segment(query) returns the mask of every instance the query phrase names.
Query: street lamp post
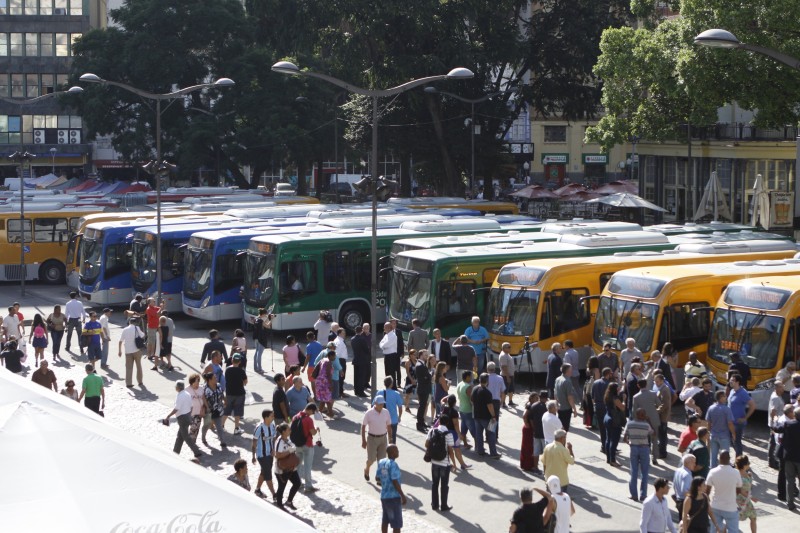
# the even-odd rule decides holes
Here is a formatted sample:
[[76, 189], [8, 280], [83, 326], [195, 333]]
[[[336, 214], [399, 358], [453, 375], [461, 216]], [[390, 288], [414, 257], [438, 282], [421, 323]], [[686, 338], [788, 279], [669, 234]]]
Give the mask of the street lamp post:
[[[694, 39], [694, 44], [713, 48], [738, 49], [754, 52], [771, 58], [796, 70], [800, 70], [800, 59], [791, 56], [769, 48], [741, 42], [733, 33], [723, 29], [709, 29], [697, 35]], [[794, 216], [793, 227], [796, 229], [800, 228], [800, 190], [800, 181], [798, 181], [798, 172], [800, 168], [800, 134], [796, 138], [795, 183]]]
[[[24, 142], [23, 140], [24, 132], [22, 127], [20, 130], [20, 140], [18, 150], [9, 156], [9, 159], [17, 163], [18, 167], [20, 192], [20, 284], [21, 296], [25, 296], [25, 281], [26, 277], [25, 246], [24, 205], [25, 198], [24, 181], [24, 162], [28, 163], [37, 156], [29, 153], [24, 148]], [[32, 98], [22, 100], [3, 97], [0, 97], [0, 100], [18, 105], [20, 118], [22, 122], [23, 106], [65, 94], [78, 94], [84, 91], [81, 87], [74, 86], [65, 91], [57, 91]]]
[[157, 231], [156, 238], [156, 298], [157, 302], [161, 300], [162, 278], [162, 268], [161, 259], [162, 255], [161, 244], [161, 179], [164, 169], [170, 165], [161, 159], [161, 116], [162, 112], [161, 105], [162, 101], [174, 100], [196, 91], [209, 88], [222, 88], [236, 85], [230, 78], [219, 78], [213, 82], [196, 85], [180, 89], [167, 93], [154, 93], [142, 90], [121, 82], [106, 80], [92, 73], [86, 73], [80, 76], [79, 80], [83, 82], [114, 86], [134, 94], [146, 100], [154, 101], [156, 105], [155, 115], [156, 119], [156, 160], [153, 168], [157, 169], [156, 175], [156, 227]]
[[429, 94], [441, 94], [465, 103], [469, 103], [471, 107], [470, 121], [471, 143], [471, 164], [470, 187], [470, 195], [473, 196], [475, 189], [475, 135], [480, 133], [480, 126], [475, 126], [475, 105], [482, 103], [496, 96], [510, 92], [514, 90], [499, 91], [487, 94], [481, 97], [472, 99], [463, 97], [449, 92], [439, 90], [434, 87], [427, 87], [423, 90]]
[[54, 163], [55, 157], [57, 150], [55, 147], [49, 149], [49, 151], [51, 155], [51, 174], [55, 175], [54, 172]]
[[372, 138], [370, 170], [372, 185], [371, 271], [371, 293], [370, 310], [372, 327], [371, 395], [374, 400], [377, 388], [377, 364], [376, 359], [378, 344], [377, 303], [378, 284], [377, 275], [378, 266], [377, 247], [377, 190], [379, 181], [377, 177], [378, 153], [378, 98], [394, 96], [419, 86], [438, 81], [449, 79], [470, 79], [475, 76], [471, 70], [461, 67], [452, 69], [448, 74], [426, 77], [410, 81], [401, 85], [385, 89], [365, 89], [327, 75], [308, 71], [302, 71], [293, 63], [286, 61], [280, 61], [271, 66], [274, 72], [289, 75], [297, 75], [320, 79], [344, 89], [351, 93], [362, 95], [372, 99]]

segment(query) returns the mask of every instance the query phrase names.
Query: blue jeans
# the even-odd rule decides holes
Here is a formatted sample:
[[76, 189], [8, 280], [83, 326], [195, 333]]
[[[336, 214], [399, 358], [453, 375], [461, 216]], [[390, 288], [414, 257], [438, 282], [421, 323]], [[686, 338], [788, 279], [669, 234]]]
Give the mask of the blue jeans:
[[260, 342], [256, 341], [255, 345], [254, 364], [254, 369], [256, 372], [260, 372], [263, 370], [262, 365], [262, 358], [264, 347]]
[[485, 353], [481, 354], [477, 354], [477, 371], [479, 375], [484, 372], [485, 365], [486, 361], [486, 357]]
[[477, 439], [476, 434], [477, 433], [476, 429], [475, 420], [472, 413], [458, 412], [461, 419], [461, 433], [466, 436], [467, 432], [472, 435], [473, 439]]
[[[431, 465], [432, 483], [432, 507], [439, 508], [441, 502], [441, 507], [448, 507], [449, 482], [450, 470], [450, 466], [442, 466], [434, 464]], [[440, 492], [441, 494], [441, 501], [440, 498]]]
[[485, 455], [484, 442], [484, 430], [485, 432], [489, 447], [489, 451], [492, 456], [497, 455], [496, 444], [496, 433], [488, 430], [490, 419], [478, 419], [474, 419], [476, 427], [476, 432], [475, 436], [476, 444], [476, 451], [481, 455]]
[[645, 445], [632, 445], [630, 448], [630, 474], [629, 489], [632, 499], [637, 497], [636, 490], [638, 474], [641, 472], [641, 477], [639, 495], [639, 500], [644, 500], [647, 495], [648, 477], [650, 462], [649, 446]]
[[389, 442], [392, 444], [396, 444], [397, 435], [398, 423], [393, 423], [392, 425], [391, 423], [392, 430], [392, 434], [391, 438]]
[[297, 454], [300, 458], [301, 462], [297, 469], [298, 474], [300, 475], [304, 482], [306, 490], [313, 488], [313, 482], [311, 476], [311, 471], [313, 466], [313, 462], [315, 447], [313, 446], [303, 446], [297, 447]]
[[[606, 440], [604, 444], [604, 447], [606, 451], [607, 463], [616, 462], [616, 454], [621, 436], [622, 428], [620, 427], [611, 427], [606, 424], [605, 434], [606, 432]], [[606, 418], [610, 423], [610, 416]]]
[[737, 511], [723, 511], [712, 507], [713, 512], [717, 520], [718, 525], [722, 526], [723, 522], [725, 523], [726, 533], [739, 533], [739, 515]]
[[738, 423], [734, 422], [735, 433], [732, 444], [737, 458], [743, 454], [743, 445], [742, 440], [745, 428], [747, 424], [745, 423]]
[[720, 451], [728, 451], [731, 446], [731, 438], [724, 438], [716, 437], [712, 436], [710, 443], [710, 451], [711, 455], [710, 462], [711, 468], [718, 466], [718, 459]]

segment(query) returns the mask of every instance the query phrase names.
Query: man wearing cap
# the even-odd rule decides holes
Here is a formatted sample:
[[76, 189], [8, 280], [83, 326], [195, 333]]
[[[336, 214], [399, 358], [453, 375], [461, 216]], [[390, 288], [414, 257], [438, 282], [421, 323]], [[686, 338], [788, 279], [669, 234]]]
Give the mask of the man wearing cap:
[[173, 414], [177, 415], [178, 431], [175, 443], [173, 449], [173, 453], [180, 454], [184, 442], [189, 446], [194, 455], [193, 463], [194, 462], [199, 464], [199, 459], [203, 454], [189, 434], [189, 428], [191, 424], [192, 400], [191, 395], [185, 389], [185, 384], [183, 380], [177, 380], [175, 386], [177, 393], [173, 410], [163, 420], [164, 425], [169, 425], [169, 419]]
[[234, 435], [242, 434], [243, 430], [239, 427], [240, 419], [244, 414], [244, 408], [246, 392], [245, 387], [248, 381], [245, 370], [241, 368], [242, 355], [236, 352], [232, 358], [232, 366], [228, 367], [225, 371], [226, 392], [225, 405], [222, 422], [223, 427], [229, 416], [233, 415], [235, 424]]
[[373, 407], [365, 412], [361, 426], [362, 448], [367, 449], [367, 459], [364, 471], [364, 477], [367, 482], [370, 479], [369, 472], [371, 465], [377, 461], [386, 457], [386, 452], [388, 441], [387, 437], [391, 439], [392, 431], [391, 418], [389, 412], [384, 408], [386, 402], [384, 397], [379, 395], [373, 401]]
[[101, 326], [101, 368], [108, 369], [108, 359], [110, 340], [111, 340], [109, 326], [109, 320], [112, 312], [111, 308], [105, 307], [98, 320]]
[[133, 366], [136, 365], [137, 373], [137, 382], [139, 386], [143, 386], [143, 376], [141, 358], [142, 352], [136, 345], [136, 338], [144, 338], [144, 334], [137, 325], [138, 319], [132, 317], [128, 319], [129, 325], [122, 330], [118, 345], [118, 356], [122, 357], [124, 346], [125, 355], [126, 381], [126, 385], [129, 389], [133, 387], [132, 380]]
[[[79, 347], [82, 333], [82, 323], [86, 318], [86, 312], [81, 302], [77, 299], [78, 293], [74, 291], [69, 293], [70, 299], [65, 305], [65, 313], [67, 321], [66, 334], [66, 342], [65, 347], [68, 352], [70, 350], [72, 335], [72, 331], [76, 330]], [[80, 348], [81, 356], [85, 355], [84, 350]]]

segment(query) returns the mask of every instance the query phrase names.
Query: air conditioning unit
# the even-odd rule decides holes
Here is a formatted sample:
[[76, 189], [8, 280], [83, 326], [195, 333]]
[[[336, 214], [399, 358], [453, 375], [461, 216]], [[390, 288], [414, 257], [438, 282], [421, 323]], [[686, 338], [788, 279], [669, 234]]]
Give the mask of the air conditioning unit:
[[69, 130], [63, 129], [59, 129], [58, 132], [58, 144], [68, 144], [69, 142]]
[[55, 8], [53, 11], [53, 15], [66, 15], [67, 13], [67, 9], [65, 8]]
[[80, 130], [70, 130], [69, 135], [69, 143], [72, 144], [80, 144], [81, 140], [81, 134]]
[[33, 143], [36, 144], [44, 144], [45, 142], [45, 130], [43, 129], [34, 129], [33, 132]]

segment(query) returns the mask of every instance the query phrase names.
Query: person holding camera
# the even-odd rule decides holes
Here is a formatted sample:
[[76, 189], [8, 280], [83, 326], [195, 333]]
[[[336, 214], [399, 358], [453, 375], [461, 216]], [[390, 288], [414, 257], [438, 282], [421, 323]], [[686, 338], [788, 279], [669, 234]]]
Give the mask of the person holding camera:
[[263, 373], [262, 358], [264, 349], [268, 347], [270, 336], [270, 331], [272, 326], [271, 322], [274, 315], [267, 313], [266, 309], [260, 307], [258, 316], [254, 322], [254, 327], [253, 338], [255, 346], [254, 361], [254, 370], [258, 373]]

